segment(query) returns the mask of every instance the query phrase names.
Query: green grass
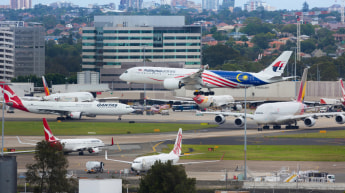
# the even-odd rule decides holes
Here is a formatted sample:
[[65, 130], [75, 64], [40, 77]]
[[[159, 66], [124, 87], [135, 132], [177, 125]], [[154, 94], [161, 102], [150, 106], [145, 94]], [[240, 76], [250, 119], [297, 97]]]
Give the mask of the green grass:
[[[91, 134], [102, 135], [120, 134], [124, 134], [149, 133], [153, 133], [154, 129], [158, 129], [162, 132], [177, 132], [179, 128], [181, 128], [186, 131], [187, 130], [194, 130], [215, 127], [219, 125], [212, 125], [190, 124], [182, 124], [152, 123], [122, 123], [100, 122], [59, 122], [56, 121], [52, 122], [47, 122], [55, 135], [88, 135], [88, 132], [94, 132]], [[22, 135], [43, 136], [44, 134], [42, 121], [19, 122], [13, 121], [5, 121], [5, 135]]]
[[321, 129], [320, 131], [316, 131], [315, 133], [304, 133], [300, 134], [284, 135], [269, 136], [267, 137], [284, 138], [345, 138], [345, 130], [335, 131], [331, 131], [323, 130], [321, 131], [326, 131], [326, 133], [320, 133]]
[[[274, 146], [270, 145], [247, 145], [247, 160], [276, 161], [332, 161], [341, 162], [345, 161], [345, 146], [338, 146], [296, 145], [278, 145]], [[191, 147], [194, 151], [190, 153], [203, 153], [198, 155], [184, 156], [180, 159], [195, 159], [216, 160], [221, 158], [224, 152], [224, 160], [244, 160], [244, 145], [219, 145], [217, 149], [216, 146], [210, 145], [183, 145], [182, 151], [183, 153], [188, 152]], [[214, 148], [215, 152], [208, 151], [208, 148]], [[168, 145], [171, 150], [173, 146], [172, 144]], [[164, 151], [169, 153], [169, 148]]]

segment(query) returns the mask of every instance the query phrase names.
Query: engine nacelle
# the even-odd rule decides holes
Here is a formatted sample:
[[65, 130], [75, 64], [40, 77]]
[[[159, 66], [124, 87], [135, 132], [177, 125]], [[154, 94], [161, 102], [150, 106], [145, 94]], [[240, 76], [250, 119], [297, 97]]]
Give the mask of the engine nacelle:
[[311, 117], [306, 117], [308, 118], [304, 119], [304, 124], [309, 127], [311, 127], [315, 125], [316, 121], [315, 119]]
[[99, 151], [100, 151], [98, 147], [94, 147], [96, 148], [91, 148], [88, 150], [90, 154], [91, 153], [99, 153]]
[[215, 122], [219, 124], [221, 124], [225, 123], [226, 120], [225, 117], [221, 114], [217, 115], [215, 117]]
[[233, 110], [237, 111], [241, 111], [243, 109], [242, 106], [243, 105], [238, 104], [233, 106]]
[[81, 112], [72, 112], [69, 114], [69, 118], [74, 119], [81, 119]]
[[165, 79], [163, 83], [165, 89], [169, 89], [170, 90], [175, 89], [179, 89], [184, 86], [184, 85], [180, 80], [172, 78], [168, 78], [170, 79]]
[[234, 120], [234, 124], [238, 127], [243, 127], [244, 123], [244, 118], [243, 117], [239, 117]]
[[335, 121], [339, 124], [344, 124], [345, 122], [345, 116], [343, 115], [338, 115], [335, 117]]
[[87, 114], [86, 117], [96, 117], [96, 115], [92, 114]]

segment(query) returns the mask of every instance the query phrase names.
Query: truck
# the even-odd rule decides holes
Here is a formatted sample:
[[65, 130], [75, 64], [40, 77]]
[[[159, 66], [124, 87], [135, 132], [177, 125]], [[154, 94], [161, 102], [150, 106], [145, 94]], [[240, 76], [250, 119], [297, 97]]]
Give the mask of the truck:
[[103, 173], [104, 169], [104, 164], [103, 162], [95, 161], [88, 161], [86, 164], [86, 170], [84, 170], [88, 173], [99, 173], [97, 172]]

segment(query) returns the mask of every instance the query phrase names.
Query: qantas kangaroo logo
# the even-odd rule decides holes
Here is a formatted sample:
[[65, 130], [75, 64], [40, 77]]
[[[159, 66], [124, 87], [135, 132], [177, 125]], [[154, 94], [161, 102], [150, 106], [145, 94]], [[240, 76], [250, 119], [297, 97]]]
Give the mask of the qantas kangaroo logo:
[[45, 118], [43, 120], [44, 125], [44, 129], [46, 141], [51, 142], [51, 141], [55, 141], [57, 140], [52, 133]]
[[277, 69], [279, 71], [283, 68], [284, 64], [282, 61], [278, 61], [277, 63], [273, 65], [273, 71], [276, 72], [277, 72]]

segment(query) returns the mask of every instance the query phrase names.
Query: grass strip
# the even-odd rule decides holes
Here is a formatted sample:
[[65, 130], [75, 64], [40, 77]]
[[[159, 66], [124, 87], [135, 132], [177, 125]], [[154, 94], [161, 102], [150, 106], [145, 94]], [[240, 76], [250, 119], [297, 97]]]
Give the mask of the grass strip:
[[[124, 134], [151, 133], [158, 132], [177, 132], [180, 127], [185, 131], [190, 130], [195, 130], [216, 127], [219, 125], [212, 125], [190, 124], [185, 124], [151, 123], [124, 123], [102, 122], [59, 122], [56, 121], [52, 122], [47, 122], [55, 135], [101, 135]], [[23, 136], [27, 135], [34, 136], [43, 136], [44, 134], [42, 121], [19, 122], [17, 121], [5, 121], [5, 135], [19, 135]]]

